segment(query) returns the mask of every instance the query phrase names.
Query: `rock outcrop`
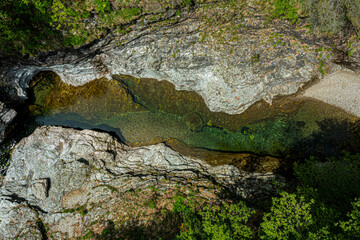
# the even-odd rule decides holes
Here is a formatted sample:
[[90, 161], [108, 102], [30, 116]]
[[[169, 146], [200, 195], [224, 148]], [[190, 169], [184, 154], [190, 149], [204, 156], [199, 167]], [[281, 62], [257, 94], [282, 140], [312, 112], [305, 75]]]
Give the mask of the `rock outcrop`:
[[116, 212], [124, 200], [124, 194], [130, 190], [143, 189], [153, 185], [163, 190], [169, 189], [177, 184], [184, 185], [189, 184], [193, 187], [204, 187], [208, 190], [212, 187], [221, 186], [245, 198], [261, 198], [270, 194], [274, 191], [274, 180], [283, 181], [281, 177], [271, 173], [261, 174], [242, 171], [233, 166], [227, 165], [213, 167], [200, 160], [185, 157], [167, 147], [163, 144], [131, 148], [121, 143], [108, 134], [87, 130], [81, 131], [67, 128], [55, 127], [40, 127], [33, 134], [19, 142], [12, 153], [12, 159], [0, 191], [0, 211], [1, 215], [0, 228], [0, 238], [36, 239], [40, 234], [48, 234], [50, 239], [60, 239], [82, 237], [93, 221], [110, 220], [114, 221], [117, 216]]
[[73, 52], [60, 52], [52, 54], [27, 64], [23, 63], [16, 67], [2, 68], [0, 72], [8, 85], [5, 90], [11, 98], [19, 100], [27, 98], [25, 90], [28, 86], [31, 78], [40, 71], [54, 71], [61, 77], [64, 82], [77, 86], [82, 85], [96, 78], [105, 77], [110, 79], [112, 75], [121, 74], [145, 78], [153, 78], [172, 82], [178, 90], [185, 90], [194, 91], [201, 95], [211, 111], [224, 112], [232, 114], [241, 113], [254, 103], [262, 99], [271, 102], [274, 96], [293, 94], [306, 83], [319, 76], [320, 69], [326, 69], [329, 73], [344, 68], [331, 62], [337, 59], [330, 51], [320, 51], [316, 49], [326, 49], [326, 45], [301, 30], [290, 29], [282, 24], [275, 24], [265, 25], [265, 20], [246, 18], [240, 23], [243, 27], [228, 35], [226, 42], [222, 42], [213, 35], [209, 34], [204, 40], [199, 32], [203, 22], [196, 19], [187, 19], [163, 26], [144, 25], [139, 24], [132, 26], [132, 31], [124, 35], [113, 34], [88, 47], [81, 48]]
[[6, 128], [12, 121], [15, 117], [16, 116], [16, 112], [15, 110], [6, 108], [5, 104], [1, 102], [0, 103], [0, 143], [2, 142], [5, 136]]

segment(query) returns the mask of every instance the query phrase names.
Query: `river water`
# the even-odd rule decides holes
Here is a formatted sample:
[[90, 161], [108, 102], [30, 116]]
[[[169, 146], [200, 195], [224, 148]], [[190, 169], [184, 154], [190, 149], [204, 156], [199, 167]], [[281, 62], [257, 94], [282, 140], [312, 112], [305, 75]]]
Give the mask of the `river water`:
[[31, 126], [54, 125], [103, 130], [117, 135], [122, 141], [134, 146], [164, 142], [181, 153], [198, 157], [205, 156], [210, 159], [209, 155], [220, 156], [216, 154], [222, 153], [228, 156], [241, 152], [245, 152], [282, 158], [298, 159], [312, 156], [326, 157], [340, 154], [344, 151], [355, 152], [360, 149], [359, 122], [357, 118], [335, 107], [317, 101], [300, 99], [294, 97], [278, 98], [270, 105], [264, 102], [258, 102], [242, 114], [236, 115], [210, 112], [202, 98], [194, 92], [176, 90], [173, 84], [166, 81], [158, 81], [154, 79], [139, 79], [129, 76], [114, 76], [114, 80], [97, 79], [82, 86], [76, 87], [65, 84], [56, 74], [49, 72], [42, 72], [35, 76], [31, 84], [31, 98], [26, 114], [31, 116]]

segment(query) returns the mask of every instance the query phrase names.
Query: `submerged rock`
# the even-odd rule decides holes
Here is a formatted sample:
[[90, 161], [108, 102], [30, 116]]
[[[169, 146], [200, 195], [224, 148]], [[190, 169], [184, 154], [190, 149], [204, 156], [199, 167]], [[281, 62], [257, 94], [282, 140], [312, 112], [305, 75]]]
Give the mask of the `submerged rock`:
[[39, 110], [42, 113], [51, 112], [52, 115], [61, 112], [71, 112], [79, 114], [86, 119], [105, 119], [111, 117], [112, 113], [122, 114], [144, 110], [142, 106], [133, 101], [132, 97], [120, 82], [113, 80], [108, 80], [104, 78], [94, 80], [82, 86], [75, 86], [62, 82], [59, 76], [55, 74], [46, 72], [41, 72], [31, 83], [31, 92], [35, 96], [31, 96], [34, 100], [31, 111], [33, 115], [37, 115]]
[[[17, 215], [23, 209], [11, 210], [17, 206], [24, 206], [29, 212], [36, 211], [40, 222], [49, 228], [47, 233], [54, 233], [54, 239], [61, 236], [68, 238], [74, 238], [84, 235], [84, 229], [91, 226], [91, 222], [103, 220], [113, 220], [118, 216], [108, 213], [119, 209], [126, 192], [133, 189], [142, 189], [154, 185], [158, 188], [165, 190], [175, 186], [188, 184], [209, 189], [221, 186], [244, 198], [261, 198], [267, 196], [275, 191], [274, 180], [283, 181], [283, 178], [272, 173], [249, 173], [230, 165], [225, 165], [213, 167], [202, 161], [181, 155], [163, 144], [141, 147], [131, 147], [124, 145], [108, 134], [87, 130], [81, 131], [67, 128], [55, 127], [41, 127], [28, 137], [20, 141], [13, 151], [11, 162], [0, 191], [4, 204], [0, 204], [0, 209], [2, 221], [3, 236], [20, 236], [37, 217], [30, 214], [25, 218], [21, 218]], [[14, 231], [10, 218], [19, 218], [19, 223]]]

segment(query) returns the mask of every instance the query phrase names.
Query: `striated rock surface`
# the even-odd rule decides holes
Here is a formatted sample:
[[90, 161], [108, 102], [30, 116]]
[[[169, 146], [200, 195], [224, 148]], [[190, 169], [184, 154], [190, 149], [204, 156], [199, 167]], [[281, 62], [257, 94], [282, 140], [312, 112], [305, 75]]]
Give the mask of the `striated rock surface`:
[[[0, 191], [1, 200], [0, 204], [2, 237], [6, 238], [28, 234], [36, 220], [40, 226], [47, 226], [47, 232], [51, 239], [64, 239], [81, 237], [94, 221], [113, 220], [125, 212], [119, 210], [125, 201], [126, 192], [136, 189], [143, 189], [153, 185], [165, 191], [177, 184], [184, 185], [189, 184], [193, 187], [204, 187], [208, 189], [220, 186], [246, 198], [261, 198], [273, 192], [275, 188], [273, 184], [274, 180], [283, 181], [282, 177], [269, 173], [248, 173], [230, 165], [225, 165], [213, 167], [200, 160], [185, 157], [162, 144], [143, 147], [129, 147], [119, 142], [109, 134], [86, 130], [82, 131], [58, 127], [41, 127], [28, 137], [20, 141], [12, 153], [12, 159]], [[45, 232], [39, 230], [26, 240], [36, 238], [37, 234]], [[18, 223], [15, 228], [12, 220], [17, 218]]]
[[16, 116], [16, 112], [15, 110], [6, 108], [5, 104], [1, 102], [0, 103], [0, 143], [2, 142], [5, 136], [6, 127], [10, 124], [15, 117]]
[[64, 82], [77, 86], [82, 85], [96, 78], [105, 77], [109, 79], [116, 74], [122, 74], [145, 78], [153, 78], [172, 82], [178, 90], [191, 90], [200, 94], [211, 111], [224, 112], [232, 114], [241, 113], [254, 103], [262, 99], [271, 102], [274, 96], [293, 94], [306, 83], [319, 76], [319, 68], [325, 68], [329, 72], [344, 68], [330, 62], [337, 58], [331, 52], [317, 51], [326, 47], [322, 42], [312, 38], [301, 30], [290, 29], [286, 26], [273, 24], [265, 25], [265, 20], [245, 18], [241, 24], [243, 26], [230, 36], [225, 36], [226, 41], [221, 41], [210, 33], [206, 39], [199, 33], [203, 23], [195, 19], [189, 19], [162, 26], [140, 25], [133, 26], [132, 31], [124, 35], [112, 35], [87, 48], [82, 48], [72, 52], [59, 52], [37, 60], [30, 65], [22, 64], [16, 67], [3, 68], [0, 72], [8, 86], [4, 88], [10, 97], [17, 100], [26, 98], [25, 90], [28, 86], [31, 78], [39, 71], [54, 71], [61, 77]]

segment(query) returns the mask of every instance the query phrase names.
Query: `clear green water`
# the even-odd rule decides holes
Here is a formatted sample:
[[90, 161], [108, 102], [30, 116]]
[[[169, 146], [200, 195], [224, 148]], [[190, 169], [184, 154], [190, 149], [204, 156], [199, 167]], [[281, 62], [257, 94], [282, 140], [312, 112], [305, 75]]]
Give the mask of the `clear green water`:
[[309, 155], [329, 156], [338, 154], [342, 151], [358, 151], [360, 145], [358, 129], [359, 123], [358, 119], [334, 107], [313, 101], [288, 98], [278, 99], [271, 105], [261, 102], [253, 106], [243, 114], [237, 115], [231, 115], [223, 113], [213, 113], [207, 108], [200, 96], [193, 92], [177, 91], [171, 83], [164, 81], [158, 81], [151, 79], [138, 79], [127, 76], [114, 76], [115, 80], [98, 79], [79, 87], [70, 86], [61, 82], [58, 76], [51, 73], [41, 73], [32, 82], [33, 99], [29, 109], [37, 125], [57, 125], [84, 128], [97, 129], [113, 132], [130, 145], [144, 145], [167, 141], [175, 139], [184, 146], [194, 147], [211, 151], [232, 152], [249, 152], [261, 155], [270, 155], [278, 157], [305, 157]]

